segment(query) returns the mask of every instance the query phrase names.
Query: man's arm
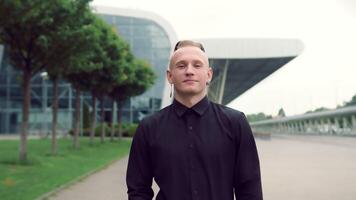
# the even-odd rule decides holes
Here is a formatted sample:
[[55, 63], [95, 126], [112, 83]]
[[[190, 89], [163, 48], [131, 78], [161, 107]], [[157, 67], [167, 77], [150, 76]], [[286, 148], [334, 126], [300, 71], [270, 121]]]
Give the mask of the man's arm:
[[237, 159], [235, 165], [234, 179], [234, 183], [235, 195], [237, 200], [263, 200], [261, 181], [260, 168], [258, 154], [254, 138], [252, 132], [245, 115], [240, 119], [240, 126], [238, 132], [239, 132], [237, 144]]
[[126, 181], [128, 189], [128, 200], [152, 200], [154, 193], [152, 189], [152, 182], [153, 176], [150, 157], [149, 156], [149, 147], [147, 142], [144, 127], [141, 122], [137, 129], [133, 139], [129, 157], [128, 166], [127, 170]]

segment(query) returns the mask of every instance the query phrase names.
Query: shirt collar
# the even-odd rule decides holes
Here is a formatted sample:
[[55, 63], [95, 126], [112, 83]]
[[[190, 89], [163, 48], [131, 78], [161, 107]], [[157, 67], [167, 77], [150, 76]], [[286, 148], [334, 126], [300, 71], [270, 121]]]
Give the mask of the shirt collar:
[[[203, 99], [202, 99], [192, 107], [191, 106], [191, 110], [195, 111], [198, 115], [202, 116], [207, 108], [209, 107], [209, 101], [206, 95]], [[173, 106], [173, 108], [179, 117], [181, 117], [189, 108], [184, 105], [175, 99], [174, 99], [172, 104]]]

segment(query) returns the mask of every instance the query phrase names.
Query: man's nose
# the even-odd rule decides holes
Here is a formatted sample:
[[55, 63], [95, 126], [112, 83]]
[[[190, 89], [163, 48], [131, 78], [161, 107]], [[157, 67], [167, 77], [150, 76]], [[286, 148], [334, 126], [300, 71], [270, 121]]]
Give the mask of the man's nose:
[[186, 69], [186, 73], [185, 71], [186, 75], [194, 75], [195, 71], [194, 73], [194, 67], [190, 64], [189, 64]]

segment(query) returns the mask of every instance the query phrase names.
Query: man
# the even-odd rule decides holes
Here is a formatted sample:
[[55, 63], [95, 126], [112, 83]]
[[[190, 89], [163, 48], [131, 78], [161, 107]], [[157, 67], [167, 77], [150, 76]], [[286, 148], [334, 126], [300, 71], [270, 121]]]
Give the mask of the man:
[[250, 127], [243, 113], [209, 101], [206, 90], [212, 78], [213, 73], [202, 45], [193, 41], [186, 40], [178, 42], [171, 57], [167, 77], [168, 81], [174, 88], [174, 99], [171, 105], [152, 115], [142, 120], [137, 130], [133, 140], [130, 153], [126, 179], [127, 183], [129, 200], [151, 200], [154, 195], [152, 188], [151, 189], [153, 177], [160, 189], [155, 200], [233, 200], [234, 193], [237, 200], [262, 200], [262, 193], [259, 160], [255, 143]]

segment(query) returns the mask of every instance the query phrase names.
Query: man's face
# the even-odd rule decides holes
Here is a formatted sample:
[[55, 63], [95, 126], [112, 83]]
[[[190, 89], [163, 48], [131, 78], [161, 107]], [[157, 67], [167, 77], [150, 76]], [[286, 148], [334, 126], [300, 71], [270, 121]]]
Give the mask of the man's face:
[[211, 81], [212, 75], [212, 70], [209, 66], [207, 57], [205, 53], [201, 51], [198, 47], [190, 46], [185, 46], [175, 51], [171, 58], [170, 66], [167, 72], [167, 78], [169, 82], [174, 85], [177, 94], [185, 96], [192, 96], [201, 95], [205, 94], [206, 83]]

